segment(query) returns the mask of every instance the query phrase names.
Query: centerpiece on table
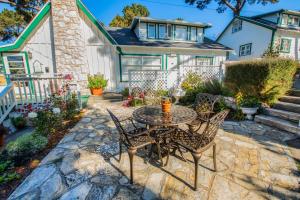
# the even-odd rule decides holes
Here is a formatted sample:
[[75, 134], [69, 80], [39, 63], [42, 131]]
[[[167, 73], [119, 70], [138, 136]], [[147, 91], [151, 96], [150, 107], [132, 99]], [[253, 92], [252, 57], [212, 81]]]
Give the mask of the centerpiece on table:
[[165, 113], [170, 113], [171, 111], [172, 101], [170, 97], [162, 97], [161, 104], [162, 108], [162, 112]]
[[103, 91], [107, 85], [108, 80], [106, 80], [102, 74], [98, 74], [94, 75], [89, 75], [88, 78], [88, 88], [90, 88], [92, 95], [99, 96], [101, 96], [103, 93]]

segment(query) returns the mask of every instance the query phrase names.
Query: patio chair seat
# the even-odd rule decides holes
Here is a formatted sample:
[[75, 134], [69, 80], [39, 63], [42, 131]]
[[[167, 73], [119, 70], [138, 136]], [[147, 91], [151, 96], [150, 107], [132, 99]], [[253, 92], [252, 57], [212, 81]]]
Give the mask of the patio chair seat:
[[135, 136], [129, 138], [130, 140], [131, 145], [135, 147], [140, 147], [138, 148], [145, 146], [150, 145], [148, 144], [153, 144], [154, 142], [155, 141], [146, 134], [144, 135], [140, 135], [136, 137], [133, 137]]

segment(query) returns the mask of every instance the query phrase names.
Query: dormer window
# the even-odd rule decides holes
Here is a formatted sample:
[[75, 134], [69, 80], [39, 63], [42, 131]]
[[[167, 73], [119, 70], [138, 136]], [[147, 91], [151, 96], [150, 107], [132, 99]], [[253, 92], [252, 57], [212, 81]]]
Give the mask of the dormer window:
[[187, 27], [185, 26], [180, 26], [176, 25], [175, 28], [175, 40], [187, 40], [188, 33], [187, 32]]
[[233, 22], [232, 27], [232, 33], [235, 33], [241, 30], [242, 30], [242, 20], [237, 20]]
[[147, 32], [148, 38], [153, 39], [157, 38], [156, 37], [156, 31], [155, 24], [148, 24], [148, 34]]
[[191, 27], [190, 32], [190, 40], [193, 41], [197, 41], [197, 28], [195, 27]]
[[166, 39], [167, 37], [167, 26], [164, 24], [159, 24], [159, 39]]
[[289, 16], [288, 21], [288, 25], [293, 26], [299, 26], [299, 18], [294, 16]]

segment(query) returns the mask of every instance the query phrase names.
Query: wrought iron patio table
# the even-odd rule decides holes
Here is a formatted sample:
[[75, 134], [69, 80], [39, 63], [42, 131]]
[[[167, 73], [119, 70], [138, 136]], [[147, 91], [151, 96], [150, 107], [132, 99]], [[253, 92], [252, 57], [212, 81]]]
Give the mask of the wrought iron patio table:
[[197, 117], [197, 113], [192, 109], [183, 106], [173, 105], [172, 105], [170, 113], [163, 113], [160, 105], [156, 106], [146, 106], [136, 109], [133, 113], [133, 119], [138, 122], [144, 124], [151, 126], [151, 127], [160, 126], [166, 127], [171, 126], [175, 126], [180, 124], [184, 124], [192, 121], [196, 119]]

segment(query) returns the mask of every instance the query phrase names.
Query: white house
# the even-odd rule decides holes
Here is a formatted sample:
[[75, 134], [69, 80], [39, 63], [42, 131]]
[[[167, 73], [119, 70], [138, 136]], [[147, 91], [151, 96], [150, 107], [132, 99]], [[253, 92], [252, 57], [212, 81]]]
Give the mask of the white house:
[[87, 74], [103, 73], [109, 81], [108, 90], [114, 90], [122, 88], [128, 84], [128, 70], [164, 70], [175, 69], [183, 65], [219, 65], [226, 60], [226, 56], [231, 49], [223, 45], [217, 43], [205, 37], [205, 30], [212, 25], [201, 23], [191, 23], [184, 21], [164, 20], [160, 20], [148, 18], [135, 18], [130, 28], [114, 28], [104, 27], [102, 23], [98, 21], [80, 0], [51, 0], [51, 2], [47, 3], [13, 44], [0, 46], [0, 58], [4, 67], [4, 73], [9, 74], [42, 74], [65, 73], [73, 73], [75, 77], [82, 86], [86, 87]]
[[232, 60], [241, 60], [261, 57], [266, 50], [270, 47], [277, 49], [282, 57], [288, 57], [296, 60], [300, 60], [300, 11], [280, 10], [251, 17], [238, 16], [233, 19], [219, 36], [216, 41], [235, 50], [230, 54], [229, 59]]

